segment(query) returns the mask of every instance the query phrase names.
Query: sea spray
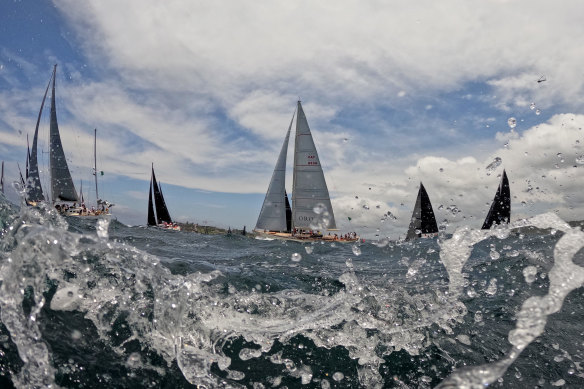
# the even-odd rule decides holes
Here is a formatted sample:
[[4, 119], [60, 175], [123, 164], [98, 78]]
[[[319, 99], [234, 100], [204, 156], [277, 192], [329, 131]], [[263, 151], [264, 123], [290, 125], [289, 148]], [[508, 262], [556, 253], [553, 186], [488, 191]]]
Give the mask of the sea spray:
[[[267, 386], [277, 382], [290, 387], [304, 382], [376, 387], [399, 385], [428, 386], [436, 385], [470, 355], [480, 360], [483, 348], [472, 332], [490, 319], [489, 304], [478, 312], [469, 310], [481, 295], [493, 278], [498, 280], [488, 299], [508, 298], [504, 271], [496, 274], [497, 264], [509, 259], [541, 262], [546, 259], [539, 251], [527, 249], [511, 229], [532, 225], [552, 227], [563, 232], [562, 240], [572, 231], [553, 214], [514, 224], [507, 229], [486, 231], [460, 229], [451, 238], [441, 237], [438, 245], [429, 239], [410, 244], [360, 245], [361, 254], [356, 258], [351, 245], [314, 245], [299, 262], [291, 261], [292, 254], [303, 250], [295, 242], [286, 245], [240, 239], [158, 232], [110, 223], [107, 240], [95, 230], [83, 235], [67, 231], [68, 224], [49, 210], [25, 208], [11, 222], [2, 239], [2, 317], [24, 365], [10, 377], [18, 387], [63, 384], [63, 376], [77, 377], [81, 382], [111, 384], [108, 369], [128, 369], [117, 385], [146, 386], [178, 378], [170, 373], [175, 367], [189, 383], [210, 387]], [[68, 319], [64, 323], [67, 344], [74, 349], [88, 343], [96, 345], [84, 352], [106, 349], [110, 358], [91, 368], [72, 353], [61, 366], [52, 363], [62, 357], [58, 347], [50, 347], [52, 334], [43, 332], [39, 324], [58, 314]], [[480, 367], [484, 373], [459, 368], [444, 383], [454, 382], [469, 386], [499, 379], [520, 352]], [[535, 319], [539, 327], [553, 310], [547, 302], [537, 301], [535, 306], [544, 306], [541, 314], [531, 308], [525, 311], [526, 324], [508, 336], [519, 347], [526, 347], [540, 331], [522, 333]], [[577, 268], [565, 267], [556, 271], [557, 262], [547, 278], [555, 286], [557, 274], [574, 273], [570, 289], [580, 282]], [[569, 244], [558, 244], [555, 255], [572, 256], [581, 238], [577, 230]], [[491, 245], [481, 255], [481, 243], [489, 238], [511, 247], [497, 250], [501, 257], [494, 259], [489, 255]], [[484, 287], [470, 280], [474, 267], [484, 278]], [[414, 361], [410, 371], [398, 362], [403, 359]], [[456, 347], [466, 347], [455, 360], [447, 356], [457, 351]], [[549, 301], [561, 307], [563, 292]], [[518, 273], [522, 285], [525, 263], [521, 263]], [[182, 254], [176, 254], [179, 246], [189, 248]], [[262, 375], [254, 371], [254, 366], [262, 366]], [[157, 252], [154, 256], [135, 245]], [[165, 254], [185, 256], [172, 260]], [[530, 286], [548, 280], [537, 278]], [[232, 245], [230, 251], [222, 248], [227, 242]], [[334, 368], [327, 365], [328, 360], [337, 362]], [[91, 375], [83, 375], [87, 369], [95, 369]], [[469, 296], [470, 287], [480, 292]], [[72, 320], [80, 314], [84, 321]], [[402, 264], [398, 258], [410, 258]], [[514, 251], [522, 254], [505, 256]]]

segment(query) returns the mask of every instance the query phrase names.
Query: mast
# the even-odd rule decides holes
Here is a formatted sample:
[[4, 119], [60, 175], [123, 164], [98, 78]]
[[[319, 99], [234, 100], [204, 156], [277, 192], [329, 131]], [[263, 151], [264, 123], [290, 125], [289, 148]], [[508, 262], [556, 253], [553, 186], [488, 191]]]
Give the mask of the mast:
[[4, 162], [3, 160], [1, 165], [0, 182], [0, 190], [4, 195]]
[[501, 224], [510, 222], [511, 206], [510, 190], [509, 183], [505, 169], [504, 171], [499, 186], [486, 218], [482, 227], [482, 229], [490, 229], [493, 224]]
[[256, 230], [280, 231], [290, 231], [290, 226], [287, 220], [287, 212], [290, 208], [287, 200], [285, 184], [286, 160], [290, 134], [292, 125], [296, 112], [295, 110], [292, 117], [277, 161], [270, 182], [256, 225]]
[[64, 201], [79, 201], [67, 163], [62, 144], [59, 132], [56, 111], [55, 84], [56, 82], [56, 72], [57, 64], [53, 69], [51, 104], [50, 133], [50, 164], [51, 178], [52, 200], [54, 202], [59, 200]]
[[97, 166], [96, 163], [96, 127], [94, 130], [94, 171], [95, 181], [96, 199], [96, 203], [99, 201], [98, 188]]
[[[298, 101], [297, 112], [293, 175], [292, 206], [292, 229], [311, 229], [323, 222], [328, 222], [327, 229], [332, 230], [336, 229], [336, 224], [328, 190], [322, 168], [308, 123], [300, 101]], [[328, 215], [318, 215], [314, 210], [318, 208], [325, 207]]]

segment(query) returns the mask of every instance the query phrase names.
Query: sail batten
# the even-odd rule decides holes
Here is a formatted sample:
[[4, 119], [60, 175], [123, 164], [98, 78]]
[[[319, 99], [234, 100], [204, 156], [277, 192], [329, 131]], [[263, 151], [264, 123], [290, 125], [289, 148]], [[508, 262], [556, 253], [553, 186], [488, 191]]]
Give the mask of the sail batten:
[[51, 190], [53, 202], [58, 201], [78, 201], [79, 199], [73, 183], [64, 152], [58, 126], [56, 111], [55, 84], [56, 82], [56, 69], [57, 65], [55, 65], [52, 78], [52, 87], [50, 121], [50, 160], [51, 182]]
[[[292, 200], [292, 228], [311, 230], [325, 220], [329, 221], [326, 229], [336, 229], [336, 224], [328, 190], [322, 168], [310, 129], [300, 101], [298, 101], [296, 123]], [[324, 217], [314, 211], [318, 208], [328, 213]]]
[[504, 169], [499, 186], [486, 218], [482, 227], [482, 229], [490, 229], [493, 224], [504, 224], [510, 222], [511, 205], [510, 188], [508, 178]]

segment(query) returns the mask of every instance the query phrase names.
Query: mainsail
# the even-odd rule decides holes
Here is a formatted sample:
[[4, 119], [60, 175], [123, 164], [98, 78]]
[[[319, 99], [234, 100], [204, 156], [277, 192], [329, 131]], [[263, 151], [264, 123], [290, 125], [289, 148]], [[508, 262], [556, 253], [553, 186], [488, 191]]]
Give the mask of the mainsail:
[[255, 228], [259, 230], [286, 232], [291, 232], [291, 227], [287, 217], [287, 213], [290, 209], [290, 205], [287, 196], [285, 188], [285, 182], [286, 160], [289, 140], [294, 114], [293, 115], [273, 173]]
[[504, 169], [501, 181], [487, 216], [481, 229], [490, 229], [493, 224], [501, 224], [510, 222], [511, 206], [511, 202], [509, 182], [505, 171]]
[[39, 125], [47, 95], [52, 79], [54, 76], [54, 71], [46, 88], [37, 119], [32, 146], [30, 153], [27, 161], [26, 184], [26, 200], [30, 205], [38, 202], [44, 201], [44, 197], [39, 174], [37, 151]]
[[151, 178], [149, 194], [148, 217], [148, 225], [155, 225], [165, 223], [173, 223], [171, 218], [168, 210], [162, 193], [161, 188], [157, 182], [154, 171], [153, 166], [152, 167], [152, 174]]
[[438, 229], [435, 217], [429, 197], [422, 183], [420, 183], [420, 187], [406, 238], [406, 240], [414, 239], [423, 235], [437, 233]]
[[[63, 201], [78, 201], [79, 199], [74, 186], [64, 153], [59, 131], [56, 112], [55, 90], [56, 68], [56, 64], [53, 69], [50, 123], [50, 162], [51, 180], [52, 198], [53, 202], [60, 200]], [[33, 140], [33, 151], [35, 147]], [[37, 135], [35, 131], [35, 141]]]
[[[310, 129], [300, 101], [298, 101], [296, 126], [293, 179], [292, 202], [292, 228], [312, 230], [327, 218], [328, 221], [326, 228], [331, 230], [336, 229], [334, 215], [324, 175]], [[328, 213], [327, 217], [319, 221], [319, 215], [314, 211], [318, 208], [325, 208]]]

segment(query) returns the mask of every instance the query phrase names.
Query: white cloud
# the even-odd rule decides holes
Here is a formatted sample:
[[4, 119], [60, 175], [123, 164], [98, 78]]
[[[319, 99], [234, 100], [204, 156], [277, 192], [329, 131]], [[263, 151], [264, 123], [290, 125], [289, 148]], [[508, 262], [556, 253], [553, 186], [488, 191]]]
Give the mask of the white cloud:
[[[542, 0], [469, 2], [464, 0], [407, 2], [387, 4], [378, 1], [320, 2], [229, 1], [221, 2], [144, 0], [139, 2], [54, 0], [57, 7], [77, 34], [74, 38], [100, 80], [84, 80], [76, 69], [68, 67], [72, 79], [58, 83], [61, 109], [60, 123], [66, 149], [80, 169], [90, 168], [91, 128], [99, 128], [100, 169], [141, 180], [148, 178], [151, 161], [165, 183], [213, 191], [256, 193], [265, 191], [297, 98], [303, 100], [340, 220], [356, 212], [352, 222], [377, 228], [385, 209], [399, 218], [383, 228], [398, 231], [406, 227], [419, 182], [423, 181], [435, 206], [457, 204], [466, 218], [482, 219], [498, 183], [495, 173], [487, 177], [484, 167], [498, 155], [513, 181], [515, 215], [527, 214], [545, 206], [557, 208], [562, 214], [579, 215], [582, 202], [574, 186], [583, 169], [570, 167], [580, 150], [576, 143], [574, 125], [582, 120], [580, 115], [558, 115], [534, 128], [507, 133], [505, 122], [511, 111], [528, 111], [532, 101], [543, 111], [584, 113], [584, 80], [579, 64], [584, 63], [584, 25], [579, 21], [584, 5], [576, 0], [555, 3]], [[31, 90], [21, 88], [13, 72], [2, 69], [1, 76], [13, 89], [0, 91], [0, 110], [7, 129], [2, 128], [2, 144], [25, 146], [18, 129], [32, 132], [44, 81]], [[444, 96], [455, 94], [465, 103], [451, 112], [444, 112]], [[27, 69], [36, 66], [26, 59], [14, 56]], [[497, 135], [486, 132], [499, 124]], [[438, 217], [453, 219], [444, 210]], [[458, 123], [472, 123], [469, 129]], [[544, 74], [546, 82], [536, 82]]]

